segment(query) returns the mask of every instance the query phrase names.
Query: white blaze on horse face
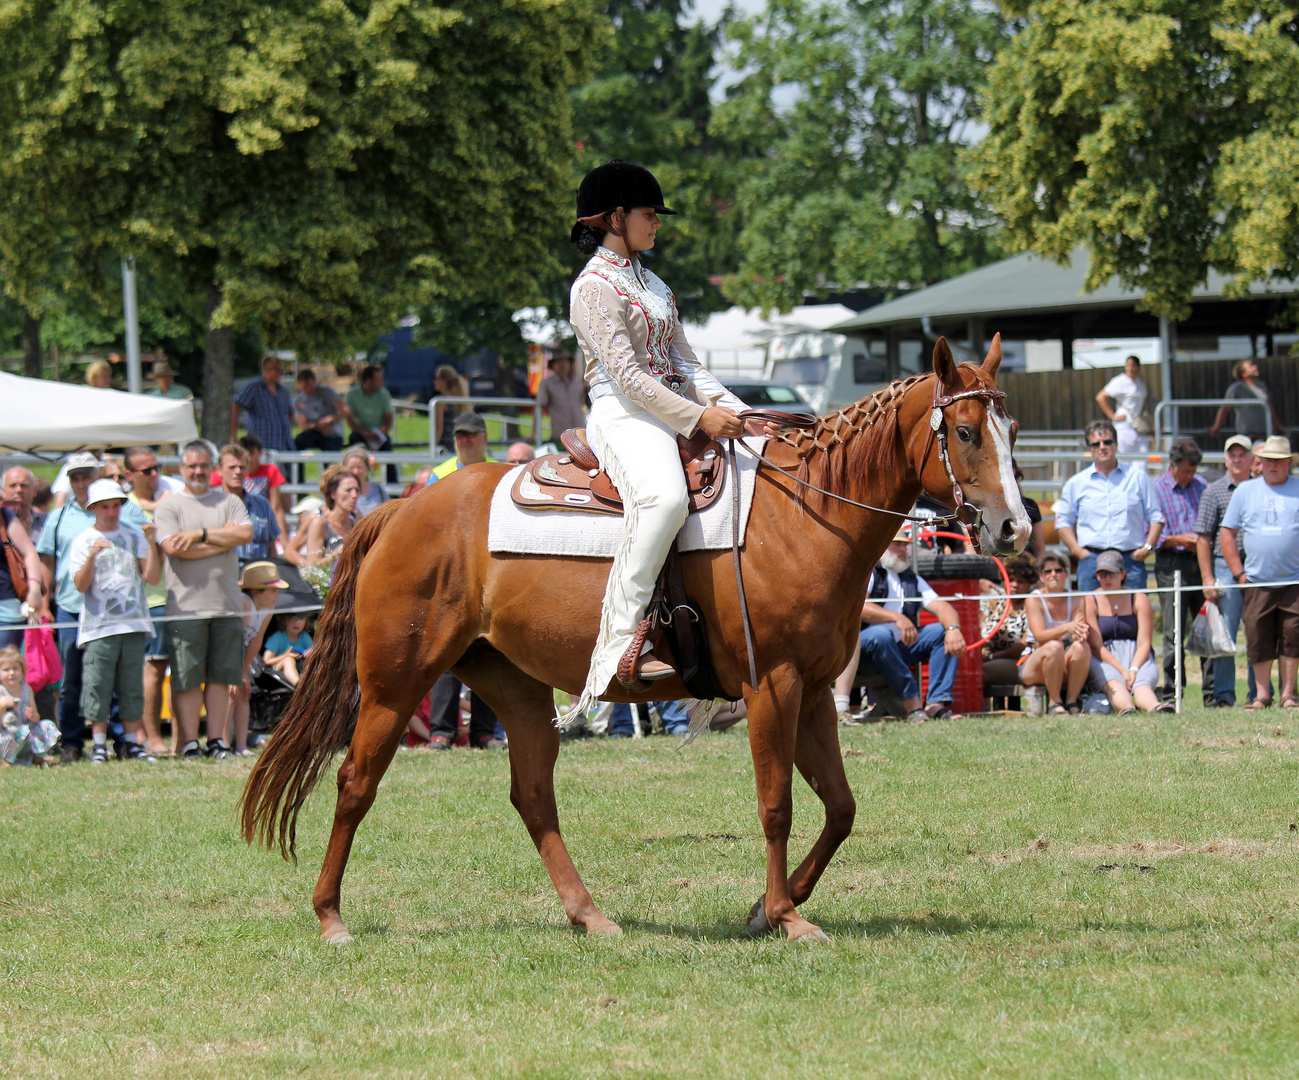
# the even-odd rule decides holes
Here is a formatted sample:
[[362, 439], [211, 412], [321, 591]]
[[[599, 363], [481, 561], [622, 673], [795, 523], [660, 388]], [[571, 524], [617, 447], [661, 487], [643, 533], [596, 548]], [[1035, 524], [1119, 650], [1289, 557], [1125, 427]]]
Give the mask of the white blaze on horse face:
[[1026, 542], [1031, 532], [1031, 527], [1014, 474], [1009, 421], [994, 407], [990, 404], [986, 410], [987, 427], [991, 435], [992, 446], [997, 457], [997, 466], [1008, 514], [1012, 521], [1017, 544]]

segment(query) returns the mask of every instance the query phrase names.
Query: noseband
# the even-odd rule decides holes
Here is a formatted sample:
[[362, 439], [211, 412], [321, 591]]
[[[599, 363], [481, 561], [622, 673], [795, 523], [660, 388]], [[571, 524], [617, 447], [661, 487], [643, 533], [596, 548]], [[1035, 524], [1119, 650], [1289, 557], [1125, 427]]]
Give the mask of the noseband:
[[956, 518], [963, 524], [977, 531], [983, 529], [983, 509], [966, 502], [960, 483], [956, 480], [950, 461], [944, 410], [961, 399], [980, 398], [999, 408], [1006, 395], [1004, 391], [985, 387], [980, 387], [951, 395], [939, 395], [941, 380], [936, 375], [927, 437], [918, 469], [921, 478], [936, 436], [939, 447], [939, 456], [953, 489], [953, 496], [956, 506]]

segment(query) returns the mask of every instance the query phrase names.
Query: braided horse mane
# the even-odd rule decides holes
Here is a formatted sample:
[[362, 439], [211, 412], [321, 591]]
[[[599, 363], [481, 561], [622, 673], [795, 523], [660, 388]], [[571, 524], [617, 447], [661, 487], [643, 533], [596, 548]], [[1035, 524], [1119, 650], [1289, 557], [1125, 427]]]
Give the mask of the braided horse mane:
[[[792, 447], [799, 457], [798, 478], [805, 483], [809, 482], [810, 467], [813, 457], [824, 456], [825, 465], [821, 486], [832, 492], [843, 493], [852, 477], [895, 467], [892, 451], [896, 441], [899, 411], [905, 396], [915, 385], [927, 378], [937, 378], [931, 372], [892, 382], [862, 399], [835, 412], [818, 418], [812, 427], [804, 429], [788, 429], [773, 438]], [[813, 493], [818, 495], [823, 505], [827, 496]]]

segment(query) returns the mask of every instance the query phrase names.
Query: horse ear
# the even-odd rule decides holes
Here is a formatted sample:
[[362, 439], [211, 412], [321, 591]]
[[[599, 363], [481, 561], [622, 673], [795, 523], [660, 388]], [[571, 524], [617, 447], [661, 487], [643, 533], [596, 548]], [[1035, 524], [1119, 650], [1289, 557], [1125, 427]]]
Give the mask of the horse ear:
[[981, 368], [988, 379], [994, 381], [1002, 359], [1002, 354], [1000, 334], [996, 333], [993, 338], [988, 352]]
[[956, 362], [945, 337], [939, 337], [936, 342], [933, 357], [933, 368], [943, 386], [951, 393], [959, 391], [961, 385], [957, 370]]

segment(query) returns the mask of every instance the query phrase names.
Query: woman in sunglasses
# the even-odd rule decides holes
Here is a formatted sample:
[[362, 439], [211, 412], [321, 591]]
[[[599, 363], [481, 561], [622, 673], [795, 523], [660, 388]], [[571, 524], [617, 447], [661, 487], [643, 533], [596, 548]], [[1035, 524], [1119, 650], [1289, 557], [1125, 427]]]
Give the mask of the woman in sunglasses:
[[1043, 558], [1040, 573], [1041, 585], [1026, 598], [1025, 607], [1030, 638], [1035, 647], [1021, 667], [1021, 682], [1025, 685], [1045, 685], [1050, 703], [1049, 712], [1076, 715], [1082, 712], [1079, 698], [1088, 677], [1092, 655], [1082, 597], [1073, 594], [1069, 588], [1069, 567], [1061, 556], [1049, 554]]
[[1132, 714], [1139, 708], [1147, 712], [1173, 712], [1172, 703], [1159, 703], [1155, 689], [1158, 679], [1158, 669], [1152, 653], [1153, 613], [1149, 599], [1144, 592], [1112, 592], [1123, 588], [1125, 569], [1122, 554], [1116, 550], [1106, 550], [1097, 557], [1096, 568], [1100, 589], [1088, 595], [1085, 602], [1090, 641], [1111, 706], [1119, 716]]

